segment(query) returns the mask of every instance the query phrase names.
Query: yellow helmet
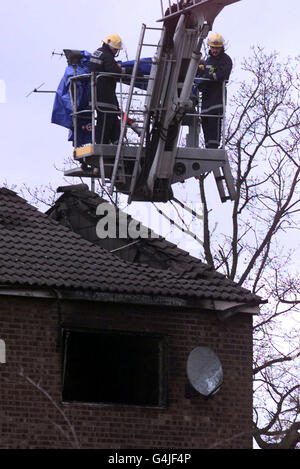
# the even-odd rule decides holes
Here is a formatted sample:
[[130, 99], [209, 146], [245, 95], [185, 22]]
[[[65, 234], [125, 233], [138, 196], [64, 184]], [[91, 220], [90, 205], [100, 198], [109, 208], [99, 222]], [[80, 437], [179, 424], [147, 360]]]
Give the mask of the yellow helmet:
[[103, 42], [113, 49], [122, 50], [123, 48], [122, 40], [119, 35], [115, 34], [111, 34], [106, 39], [105, 38]]
[[215, 33], [211, 33], [209, 37], [208, 38], [208, 46], [213, 47], [224, 47], [224, 39], [221, 34]]

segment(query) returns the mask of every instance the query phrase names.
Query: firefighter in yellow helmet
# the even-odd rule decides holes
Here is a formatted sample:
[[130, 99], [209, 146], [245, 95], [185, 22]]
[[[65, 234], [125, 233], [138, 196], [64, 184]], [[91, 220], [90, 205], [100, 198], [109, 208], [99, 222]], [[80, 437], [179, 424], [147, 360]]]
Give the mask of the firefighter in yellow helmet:
[[202, 126], [206, 148], [218, 148], [220, 143], [221, 135], [221, 126], [223, 110], [223, 82], [229, 78], [232, 68], [232, 60], [225, 52], [225, 47], [224, 39], [220, 33], [211, 33], [208, 38], [209, 54], [206, 60], [201, 63], [199, 67], [198, 77], [200, 77], [199, 91], [202, 92], [201, 114]]
[[[116, 95], [116, 84], [118, 80], [117, 76], [100, 76], [97, 80], [97, 109], [96, 143], [115, 143], [118, 141], [120, 132], [119, 105]], [[90, 71], [99, 73], [104, 72], [116, 74], [126, 73], [126, 70], [122, 69], [120, 64], [114, 59], [123, 48], [122, 40], [118, 34], [111, 34], [104, 39], [102, 46], [93, 53], [90, 59]]]

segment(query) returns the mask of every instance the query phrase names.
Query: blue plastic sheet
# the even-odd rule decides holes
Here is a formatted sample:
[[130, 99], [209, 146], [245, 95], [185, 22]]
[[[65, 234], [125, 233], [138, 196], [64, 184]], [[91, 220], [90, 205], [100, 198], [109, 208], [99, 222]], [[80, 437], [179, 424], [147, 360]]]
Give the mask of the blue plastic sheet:
[[[74, 70], [73, 66], [67, 66], [63, 77], [60, 82], [56, 92], [52, 113], [51, 122], [58, 125], [65, 127], [70, 130], [68, 139], [70, 142], [74, 140], [72, 113], [73, 111], [69, 92], [70, 82], [70, 78], [74, 76]], [[78, 111], [90, 108], [89, 107], [90, 97], [90, 82], [77, 80], [77, 107]], [[77, 140], [77, 147], [91, 142], [91, 131], [87, 130], [88, 119], [81, 119], [82, 125], [78, 125]], [[77, 75], [86, 74], [90, 73], [90, 58], [91, 54], [83, 49], [82, 54], [81, 64], [77, 66]], [[149, 75], [151, 70], [151, 58], [145, 58], [140, 60], [138, 71], [140, 75]], [[147, 80], [139, 76], [137, 82], [137, 87], [145, 89], [147, 85]], [[131, 61], [121, 62], [121, 66], [127, 68], [133, 68], [135, 61]], [[91, 116], [87, 112], [86, 117]], [[130, 82], [130, 78], [128, 78], [128, 83]]]
[[[63, 77], [60, 82], [56, 92], [52, 113], [51, 122], [58, 125], [65, 127], [70, 130], [68, 139], [73, 141], [73, 121], [71, 116], [73, 111], [69, 92], [70, 78], [74, 76], [74, 67], [69, 65], [66, 69]], [[90, 98], [90, 85], [86, 82], [78, 81], [77, 90], [77, 106], [78, 110], [88, 109]], [[90, 72], [90, 53], [86, 51], [82, 51], [82, 55], [81, 64], [77, 66], [77, 75], [86, 74]], [[77, 144], [80, 146], [91, 141], [91, 132], [85, 131], [79, 125], [78, 132], [78, 140]]]

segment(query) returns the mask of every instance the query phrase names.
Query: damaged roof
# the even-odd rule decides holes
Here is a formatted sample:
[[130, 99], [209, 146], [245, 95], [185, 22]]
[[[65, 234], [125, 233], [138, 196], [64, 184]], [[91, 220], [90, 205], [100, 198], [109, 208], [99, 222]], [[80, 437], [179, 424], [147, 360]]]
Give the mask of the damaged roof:
[[[177, 247], [175, 244], [168, 241], [163, 237], [158, 235], [140, 223], [136, 221], [141, 227], [144, 232], [149, 231], [149, 236], [141, 238], [135, 242], [135, 240], [128, 238], [108, 240], [99, 239], [96, 234], [96, 226], [100, 216], [96, 214], [97, 207], [101, 204], [108, 202], [96, 193], [89, 190], [87, 184], [77, 184], [79, 185], [67, 186], [56, 189], [59, 192], [64, 192], [47, 212], [47, 214], [64, 225], [68, 227], [86, 239], [103, 247], [120, 257], [131, 262], [148, 265], [156, 268], [172, 270], [178, 272], [190, 273], [191, 278], [195, 277], [199, 278], [201, 274], [205, 278], [225, 278], [223, 275], [215, 271], [211, 266], [192, 256], [186, 251]], [[129, 225], [133, 219], [130, 215], [117, 208], [117, 211], [125, 215], [118, 220], [118, 223]]]
[[2, 187], [0, 191], [0, 280], [1, 286], [24, 286], [80, 290], [116, 294], [143, 295], [200, 300], [205, 299], [232, 301], [256, 306], [262, 302], [261, 298], [240, 287], [219, 274], [211, 277], [203, 278], [204, 267], [192, 272], [164, 270], [154, 268], [144, 265], [127, 262], [97, 245], [92, 243], [47, 215], [40, 212], [11, 190]]

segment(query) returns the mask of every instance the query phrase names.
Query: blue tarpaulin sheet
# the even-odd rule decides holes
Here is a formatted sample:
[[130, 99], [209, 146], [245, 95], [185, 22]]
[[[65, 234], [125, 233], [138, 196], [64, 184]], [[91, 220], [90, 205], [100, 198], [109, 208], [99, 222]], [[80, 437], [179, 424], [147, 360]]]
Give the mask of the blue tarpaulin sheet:
[[[69, 140], [73, 142], [73, 124], [72, 115], [73, 111], [71, 101], [69, 90], [70, 84], [70, 78], [74, 76], [74, 68], [70, 64], [66, 69], [63, 77], [60, 82], [56, 92], [52, 113], [51, 122], [69, 129]], [[77, 80], [77, 107], [78, 111], [90, 108], [89, 107], [90, 97], [90, 82]], [[80, 75], [90, 73], [90, 53], [83, 50], [82, 53], [81, 64], [77, 66], [77, 75]], [[78, 134], [77, 145], [79, 146], [91, 142], [91, 132], [86, 129], [86, 125], [78, 126]], [[140, 60], [138, 72], [143, 75], [149, 75], [151, 70], [151, 58], [145, 58]], [[135, 61], [120, 62], [122, 67], [133, 68]], [[147, 80], [139, 77], [140, 83], [136, 84], [145, 90]], [[85, 120], [87, 125], [90, 120]], [[88, 112], [86, 117], [91, 116]], [[128, 77], [128, 83], [130, 80]]]

